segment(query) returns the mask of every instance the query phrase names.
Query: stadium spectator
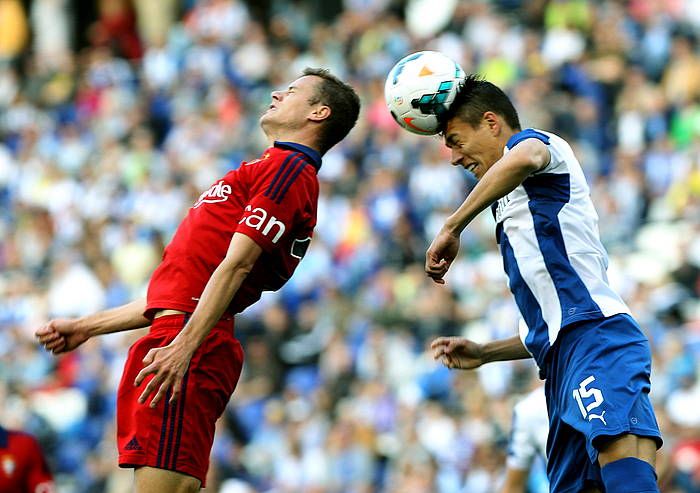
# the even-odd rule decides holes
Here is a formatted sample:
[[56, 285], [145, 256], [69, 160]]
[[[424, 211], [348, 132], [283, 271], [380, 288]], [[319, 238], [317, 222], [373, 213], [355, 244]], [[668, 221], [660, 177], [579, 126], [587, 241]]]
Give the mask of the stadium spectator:
[[0, 488], [3, 492], [12, 493], [50, 493], [54, 491], [53, 479], [41, 449], [35, 438], [30, 435], [14, 430], [9, 430], [0, 426]]

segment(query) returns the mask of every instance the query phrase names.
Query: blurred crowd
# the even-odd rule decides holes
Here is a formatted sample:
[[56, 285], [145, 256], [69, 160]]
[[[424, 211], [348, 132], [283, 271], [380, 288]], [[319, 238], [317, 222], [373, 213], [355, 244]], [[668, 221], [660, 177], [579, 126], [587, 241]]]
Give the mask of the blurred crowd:
[[[385, 109], [382, 84], [391, 66], [410, 51], [440, 50], [504, 88], [516, 103], [523, 125], [553, 131], [572, 142], [591, 185], [603, 240], [610, 254], [610, 280], [628, 302], [651, 341], [654, 357], [652, 397], [665, 439], [659, 466], [664, 493], [700, 492], [700, 0], [548, 0], [438, 1], [344, 0], [331, 18], [319, 18], [317, 1], [271, 0], [264, 19], [254, 5], [238, 0], [99, 0], [83, 44], [75, 45], [76, 11], [67, 0], [0, 0], [0, 423], [35, 433], [45, 448], [62, 493], [130, 492], [131, 473], [117, 469], [114, 430], [115, 390], [129, 345], [142, 333], [116, 334], [89, 341], [79, 351], [57, 359], [39, 349], [32, 332], [50, 318], [79, 316], [144, 295], [147, 282], [175, 228], [197, 196], [226, 171], [258, 156], [267, 145], [257, 123], [271, 91], [284, 86], [307, 66], [325, 66], [354, 85], [362, 97], [363, 113], [351, 136], [324, 157], [317, 232], [308, 253], [291, 282], [238, 317], [236, 329], [247, 355], [240, 383], [218, 427], [207, 490], [228, 493], [490, 493], [502, 481], [512, 404], [537, 383], [532, 361], [493, 364], [474, 372], [451, 372], [434, 363], [426, 349], [434, 336], [460, 333], [481, 341], [513, 335], [519, 316], [505, 281], [490, 215], [484, 214], [463, 234], [462, 250], [443, 287], [431, 284], [423, 273], [424, 252], [443, 219], [461, 202], [475, 182], [464, 170], [452, 167], [439, 138], [417, 137], [399, 129]], [[533, 474], [530, 492], [547, 491], [540, 474]]]

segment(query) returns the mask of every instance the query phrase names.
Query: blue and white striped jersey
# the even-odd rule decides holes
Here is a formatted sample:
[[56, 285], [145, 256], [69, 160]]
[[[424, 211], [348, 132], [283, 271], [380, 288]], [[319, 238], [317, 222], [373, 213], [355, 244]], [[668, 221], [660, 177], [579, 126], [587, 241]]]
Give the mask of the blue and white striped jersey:
[[628, 307], [609, 285], [606, 272], [608, 263], [607, 254], [599, 239], [598, 219], [581, 166], [568, 143], [556, 135], [538, 130], [526, 129], [512, 136], [507, 143], [504, 153], [526, 139], [537, 138], [547, 145], [551, 156], [550, 164], [529, 176], [520, 186], [491, 206], [497, 225], [497, 237], [510, 287], [525, 322], [525, 328], [521, 323], [520, 338], [541, 369], [548, 351], [562, 329], [575, 322], [612, 316], [619, 313], [629, 313]]
[[514, 406], [512, 425], [506, 461], [509, 468], [529, 471], [537, 455], [546, 460], [547, 439], [549, 430], [549, 422], [544, 385], [540, 385], [529, 393]]

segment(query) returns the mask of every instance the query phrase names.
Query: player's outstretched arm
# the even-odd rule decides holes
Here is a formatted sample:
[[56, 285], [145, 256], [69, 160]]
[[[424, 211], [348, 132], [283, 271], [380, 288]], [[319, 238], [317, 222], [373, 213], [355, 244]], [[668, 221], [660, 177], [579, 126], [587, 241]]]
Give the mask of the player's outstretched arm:
[[108, 333], [138, 329], [148, 326], [151, 322], [143, 315], [146, 305], [146, 298], [141, 298], [129, 303], [112, 309], [101, 311], [85, 317], [70, 319], [53, 319], [34, 333], [36, 337], [46, 350], [56, 354], [64, 353], [73, 350], [92, 337]]
[[245, 279], [254, 266], [263, 250], [254, 240], [242, 233], [234, 233], [226, 257], [213, 273], [204, 290], [195, 310], [186, 325], [168, 346], [151, 349], [143, 359], [144, 367], [133, 382], [136, 386], [140, 385], [148, 374], [155, 375], [147, 384], [138, 401], [143, 404], [153, 392], [157, 390], [150, 404], [153, 408], [166, 394], [168, 389], [172, 388], [171, 404], [178, 399], [181, 389], [181, 383], [193, 354], [222, 316]]
[[496, 201], [511, 192], [523, 182], [528, 176], [544, 167], [549, 163], [550, 155], [549, 151], [544, 143], [536, 139], [526, 139], [514, 147], [493, 165], [483, 176], [462, 204], [452, 215], [448, 217], [444, 225], [431, 244], [426, 254], [426, 263], [425, 268], [427, 275], [437, 283], [444, 284], [443, 278], [457, 254], [459, 247], [459, 236], [466, 227], [477, 215]]
[[457, 337], [440, 337], [432, 342], [433, 356], [435, 360], [440, 360], [447, 368], [465, 370], [477, 368], [489, 362], [531, 358], [530, 354], [525, 348], [518, 336], [512, 338], [494, 341], [484, 344], [480, 344], [465, 338]]

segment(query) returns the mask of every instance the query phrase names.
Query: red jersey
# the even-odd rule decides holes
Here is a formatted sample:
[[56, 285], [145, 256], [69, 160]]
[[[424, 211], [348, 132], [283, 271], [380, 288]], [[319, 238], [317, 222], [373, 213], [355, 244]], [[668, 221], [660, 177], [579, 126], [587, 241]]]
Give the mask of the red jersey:
[[148, 288], [146, 316], [150, 318], [158, 309], [174, 309], [192, 313], [206, 285], [214, 271], [225, 257], [233, 234], [237, 232], [247, 235], [261, 247], [263, 252], [239, 289], [227, 310], [231, 314], [240, 312], [258, 300], [262, 292], [279, 290], [290, 278], [309, 245], [315, 226], [319, 188], [317, 174], [321, 164], [321, 155], [314, 150], [296, 143], [275, 142], [274, 146], [267, 149], [259, 159], [242, 163], [238, 169], [229, 172], [200, 196], [178, 228], [170, 244], [166, 247], [162, 261], [153, 274]]
[[54, 491], [52, 477], [38, 443], [32, 436], [25, 433], [9, 430], [0, 427], [0, 492], [7, 493], [49, 493]]

